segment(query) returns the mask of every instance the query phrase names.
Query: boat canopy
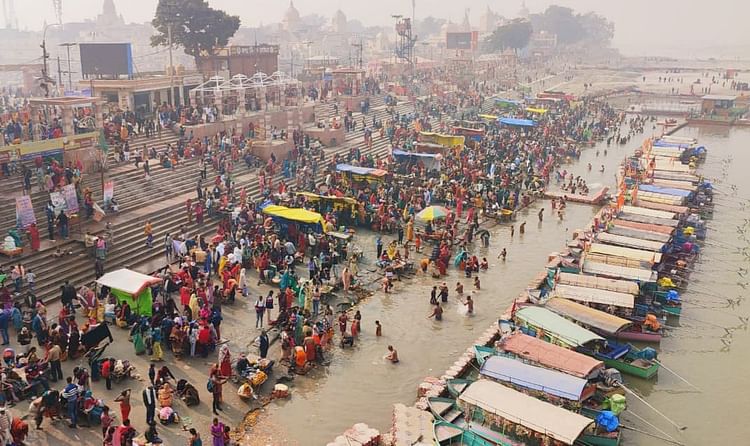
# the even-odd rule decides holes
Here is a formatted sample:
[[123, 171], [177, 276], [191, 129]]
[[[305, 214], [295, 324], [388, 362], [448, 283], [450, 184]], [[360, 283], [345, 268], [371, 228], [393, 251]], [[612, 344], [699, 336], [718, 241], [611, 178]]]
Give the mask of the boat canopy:
[[499, 123], [507, 125], [515, 126], [528, 127], [532, 127], [536, 125], [536, 123], [534, 120], [503, 117], [498, 120]]
[[627, 212], [622, 212], [616, 216], [618, 217], [616, 218], [636, 222], [656, 225], [676, 227], [679, 223], [677, 220], [670, 219], [666, 219]]
[[653, 217], [667, 219], [674, 219], [676, 216], [676, 214], [672, 212], [656, 210], [637, 206], [626, 205], [621, 208], [623, 212], [636, 214]]
[[566, 285], [592, 289], [603, 290], [619, 293], [625, 293], [633, 295], [638, 295], [640, 291], [637, 284], [628, 280], [621, 280], [577, 274], [561, 272], [558, 276], [558, 286], [562, 285]]
[[660, 204], [670, 205], [675, 206], [683, 206], [686, 200], [682, 197], [671, 195], [655, 193], [644, 191], [639, 191], [637, 195], [639, 202], [643, 201], [654, 202]]
[[495, 414], [510, 422], [547, 436], [568, 445], [573, 445], [577, 438], [595, 422], [593, 420], [514, 390], [496, 382], [481, 379], [471, 383], [468, 387], [459, 397], [459, 401], [469, 405], [477, 407], [489, 413]]
[[677, 213], [678, 214], [684, 214], [689, 212], [689, 208], [686, 206], [673, 205], [644, 200], [643, 201], [637, 200], [635, 204], [636, 206], [645, 208]]
[[613, 265], [597, 262], [587, 261], [584, 262], [582, 271], [587, 274], [592, 274], [615, 278], [631, 280], [641, 282], [656, 282], [658, 276], [656, 271], [645, 269]]
[[643, 191], [662, 194], [667, 195], [672, 195], [686, 198], [690, 196], [693, 192], [688, 190], [675, 188], [663, 187], [655, 185], [641, 184], [639, 187], [639, 191]]
[[661, 252], [665, 243], [627, 236], [613, 234], [604, 232], [596, 235], [596, 241], [603, 243], [619, 246], [657, 252]]
[[687, 190], [691, 191], [695, 191], [696, 185], [689, 181], [677, 180], [656, 179], [652, 181], [653, 186], [672, 188]]
[[580, 304], [571, 300], [558, 298], [552, 298], [544, 305], [548, 308], [562, 316], [572, 319], [581, 323], [588, 327], [610, 334], [614, 334], [626, 328], [632, 324], [629, 320]]
[[680, 162], [670, 158], [660, 157], [658, 155], [655, 159], [655, 170], [660, 171], [674, 172], [685, 173], [691, 173], [691, 168], [687, 165], [685, 165]]
[[658, 170], [653, 172], [653, 178], [675, 180], [686, 181], [690, 181], [696, 184], [700, 182], [700, 177], [699, 177], [692, 173], [686, 172], [674, 172], [660, 171]]
[[359, 175], [378, 177], [383, 177], [389, 173], [386, 170], [371, 168], [350, 165], [348, 164], [336, 164], [336, 170], [340, 172], [346, 172]]
[[656, 242], [667, 243], [672, 237], [668, 234], [664, 234], [631, 228], [613, 226], [607, 229], [608, 234], [631, 237], [644, 240], [648, 240]]
[[673, 234], [675, 230], [675, 227], [632, 221], [621, 219], [615, 219], [610, 222], [616, 227], [623, 227], [664, 234], [669, 235]]
[[551, 294], [556, 297], [587, 303], [592, 303], [606, 305], [610, 305], [623, 308], [634, 308], [634, 293], [610, 291], [608, 290], [561, 284], [558, 283], [555, 287]]
[[599, 243], [592, 243], [590, 246], [589, 252], [595, 254], [601, 254], [611, 256], [628, 258], [642, 262], [648, 262], [654, 264], [661, 262], [661, 253], [646, 251], [643, 250], [610, 245]]
[[501, 355], [495, 355], [487, 358], [480, 370], [480, 375], [487, 378], [531, 390], [541, 391], [551, 395], [573, 401], [582, 401], [584, 390], [587, 384], [587, 380], [560, 372], [535, 366]]
[[561, 343], [566, 346], [573, 347], [579, 347], [593, 341], [603, 340], [602, 337], [588, 330], [573, 323], [551, 311], [545, 308], [534, 306], [529, 306], [519, 309], [515, 314], [516, 319], [528, 325], [532, 328], [543, 330], [545, 336], [549, 337], [554, 343]]
[[531, 362], [578, 377], [587, 379], [595, 377], [604, 367], [603, 362], [578, 352], [543, 341], [535, 337], [529, 336], [519, 331], [517, 331], [501, 340], [501, 349], [518, 357]]

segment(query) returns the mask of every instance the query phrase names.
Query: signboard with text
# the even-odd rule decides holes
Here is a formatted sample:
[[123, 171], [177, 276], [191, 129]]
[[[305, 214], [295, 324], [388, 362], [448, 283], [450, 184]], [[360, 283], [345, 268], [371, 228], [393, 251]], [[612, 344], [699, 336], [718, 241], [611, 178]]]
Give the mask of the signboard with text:
[[17, 227], [26, 228], [36, 223], [36, 219], [31, 199], [29, 195], [24, 195], [22, 196], [16, 197], [16, 219]]

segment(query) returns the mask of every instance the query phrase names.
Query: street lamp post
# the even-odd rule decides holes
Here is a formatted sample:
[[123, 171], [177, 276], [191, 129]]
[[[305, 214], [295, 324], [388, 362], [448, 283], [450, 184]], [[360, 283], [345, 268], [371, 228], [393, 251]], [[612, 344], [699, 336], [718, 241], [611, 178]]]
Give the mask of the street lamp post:
[[43, 29], [43, 37], [42, 42], [40, 46], [43, 51], [43, 59], [42, 78], [42, 82], [44, 86], [45, 92], [45, 97], [49, 97], [49, 88], [47, 84], [48, 74], [48, 67], [47, 60], [49, 56], [46, 50], [46, 33], [48, 28], [56, 26], [63, 26], [60, 24], [46, 24]]

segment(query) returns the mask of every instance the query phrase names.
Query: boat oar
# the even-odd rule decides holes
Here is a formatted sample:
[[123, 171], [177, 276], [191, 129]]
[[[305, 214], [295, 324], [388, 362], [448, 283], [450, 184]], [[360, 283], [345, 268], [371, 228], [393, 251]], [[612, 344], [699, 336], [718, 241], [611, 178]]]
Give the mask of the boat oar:
[[671, 369], [666, 366], [660, 361], [656, 359], [652, 360], [658, 364], [659, 364], [660, 368], [662, 368], [666, 370], [688, 385], [699, 391], [701, 391], [701, 389], [691, 383]]
[[627, 430], [634, 431], [647, 436], [657, 439], [661, 440], [668, 443], [680, 446], [685, 446], [685, 444], [676, 440], [661, 436], [630, 426], [625, 425], [621, 423], [620, 427]]
[[678, 424], [665, 415], [632, 390], [627, 387], [621, 383], [620, 386], [622, 388], [627, 392], [643, 403], [653, 411], [658, 414], [680, 431], [687, 429], [687, 426], [682, 426]]

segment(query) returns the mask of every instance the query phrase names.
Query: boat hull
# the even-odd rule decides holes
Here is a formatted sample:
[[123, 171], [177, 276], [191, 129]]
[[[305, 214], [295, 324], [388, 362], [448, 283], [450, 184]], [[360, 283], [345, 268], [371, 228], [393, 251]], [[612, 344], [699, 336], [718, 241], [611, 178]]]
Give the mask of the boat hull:
[[658, 364], [653, 364], [648, 367], [641, 367], [625, 361], [608, 358], [598, 355], [597, 358], [603, 361], [607, 367], [614, 368], [625, 374], [645, 379], [652, 379], [657, 375], [659, 367]]

